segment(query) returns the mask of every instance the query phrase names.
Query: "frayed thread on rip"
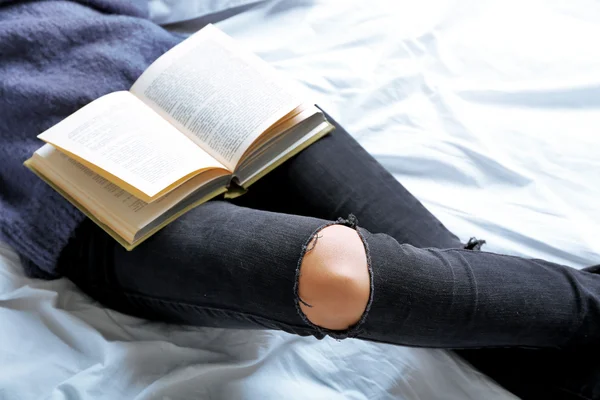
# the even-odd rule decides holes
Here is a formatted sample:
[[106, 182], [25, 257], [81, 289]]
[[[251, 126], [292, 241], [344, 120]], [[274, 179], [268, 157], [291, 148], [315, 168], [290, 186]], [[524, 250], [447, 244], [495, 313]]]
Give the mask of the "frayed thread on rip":
[[482, 247], [486, 242], [485, 240], [480, 240], [472, 236], [464, 247], [464, 249], [472, 250], [476, 251], [480, 251]]
[[[295, 305], [298, 313], [304, 322], [317, 332], [314, 336], [320, 339], [329, 336], [338, 339], [342, 339], [356, 337], [362, 332], [362, 328], [373, 303], [374, 289], [373, 273], [369, 246], [364, 236], [360, 231], [358, 227], [358, 220], [352, 213], [345, 219], [340, 217], [334, 222], [321, 225], [312, 233], [302, 247], [301, 255], [298, 261], [296, 272], [294, 288]], [[320, 236], [319, 232], [325, 228], [333, 225], [343, 225], [351, 228], [355, 230], [359, 236], [364, 246], [367, 262], [370, 284], [370, 292], [367, 305], [359, 321], [352, 326], [344, 330], [333, 330], [321, 327], [311, 322], [300, 308], [300, 303], [310, 308], [314, 307], [301, 299], [299, 295], [299, 279], [301, 275], [301, 268], [304, 257], [306, 253], [314, 249]], [[313, 238], [316, 240], [310, 245]]]

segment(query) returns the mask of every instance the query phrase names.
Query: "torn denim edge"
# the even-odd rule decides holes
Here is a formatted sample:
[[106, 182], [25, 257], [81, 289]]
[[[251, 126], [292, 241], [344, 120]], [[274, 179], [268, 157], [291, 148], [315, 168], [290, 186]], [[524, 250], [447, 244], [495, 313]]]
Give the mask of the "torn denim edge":
[[[373, 302], [374, 294], [374, 282], [372, 265], [369, 246], [364, 236], [359, 230], [357, 218], [351, 213], [347, 219], [339, 218], [334, 222], [327, 223], [320, 226], [312, 232], [302, 247], [301, 254], [297, 264], [294, 287], [294, 294], [296, 310], [302, 319], [307, 325], [316, 330], [318, 334], [313, 335], [319, 339], [321, 339], [326, 336], [330, 336], [335, 339], [341, 340], [341, 339], [357, 337], [362, 332], [362, 328], [370, 310]], [[300, 307], [300, 303], [312, 307], [302, 300], [299, 295], [299, 280], [301, 273], [302, 262], [308, 250], [308, 246], [313, 238], [322, 230], [331, 225], [343, 225], [351, 228], [355, 230], [362, 241], [365, 251], [370, 283], [370, 292], [368, 301], [361, 317], [357, 323], [344, 330], [333, 330], [321, 327], [311, 322], [304, 313]]]
[[475, 237], [471, 237], [468, 242], [464, 245], [464, 249], [476, 251], [480, 251], [483, 245], [486, 244], [486, 240], [478, 239]]

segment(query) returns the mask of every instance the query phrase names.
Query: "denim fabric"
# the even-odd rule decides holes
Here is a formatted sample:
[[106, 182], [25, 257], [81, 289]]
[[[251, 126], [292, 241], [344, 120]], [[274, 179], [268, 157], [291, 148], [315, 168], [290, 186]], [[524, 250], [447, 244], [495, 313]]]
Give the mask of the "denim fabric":
[[[548, 262], [470, 250], [482, 246], [476, 240], [465, 246], [338, 125], [336, 130], [270, 174], [233, 202], [218, 199], [196, 208], [174, 222], [131, 252], [127, 252], [89, 221], [83, 223], [61, 257], [61, 270], [87, 293], [115, 310], [154, 320], [207, 326], [279, 329], [301, 335], [348, 337], [412, 346], [463, 349], [491, 348], [486, 350], [466, 350], [458, 353], [523, 398], [546, 390], [557, 396], [565, 394], [596, 396], [595, 361], [576, 377], [567, 374], [572, 370], [550, 360], [578, 355], [579, 348], [594, 351], [600, 328], [600, 276]], [[367, 250], [371, 280], [371, 300], [360, 322], [347, 330], [332, 332], [315, 326], [301, 314], [297, 292], [298, 269], [309, 240], [324, 226], [337, 222], [356, 228]], [[537, 369], [549, 368], [557, 375], [551, 380], [528, 378]], [[520, 364], [529, 366], [518, 375], [506, 371]]]

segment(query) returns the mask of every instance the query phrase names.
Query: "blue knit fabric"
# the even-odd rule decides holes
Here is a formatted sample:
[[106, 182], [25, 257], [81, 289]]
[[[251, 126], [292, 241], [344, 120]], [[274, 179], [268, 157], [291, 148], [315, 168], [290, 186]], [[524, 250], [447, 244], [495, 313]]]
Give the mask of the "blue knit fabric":
[[52, 189], [22, 165], [43, 143], [37, 139], [37, 135], [100, 96], [118, 90], [128, 89], [150, 63], [181, 40], [147, 19], [147, 0], [32, 1], [26, 2], [0, 0], [0, 239], [15, 248], [23, 260], [29, 275], [46, 278], [59, 277], [56, 266], [59, 255], [84, 216]]

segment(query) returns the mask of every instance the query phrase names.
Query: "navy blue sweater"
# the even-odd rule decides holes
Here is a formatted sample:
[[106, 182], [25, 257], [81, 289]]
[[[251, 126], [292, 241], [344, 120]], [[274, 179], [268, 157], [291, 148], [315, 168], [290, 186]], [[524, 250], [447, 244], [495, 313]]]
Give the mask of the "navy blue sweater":
[[181, 40], [147, 19], [147, 0], [14, 1], [0, 0], [0, 239], [15, 248], [20, 255], [29, 275], [46, 278], [58, 277], [56, 265], [60, 253], [84, 217], [80, 212], [21, 164], [43, 144], [36, 136], [94, 99], [114, 91], [128, 89], [149, 64]]

